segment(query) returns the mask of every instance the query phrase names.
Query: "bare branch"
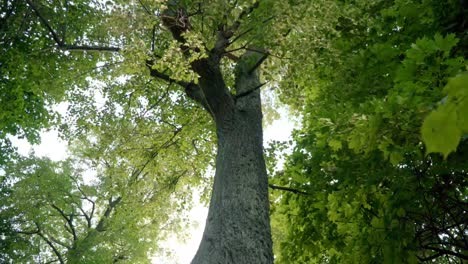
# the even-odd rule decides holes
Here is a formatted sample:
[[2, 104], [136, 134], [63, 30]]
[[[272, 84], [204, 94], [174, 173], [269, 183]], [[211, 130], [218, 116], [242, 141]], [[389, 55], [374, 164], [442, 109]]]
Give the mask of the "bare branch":
[[291, 192], [297, 194], [307, 195], [311, 195], [310, 193], [296, 189], [288, 187], [278, 186], [271, 184], [268, 185], [271, 189], [276, 190], [281, 190]]
[[236, 95], [235, 94], [235, 99], [239, 99], [240, 98], [248, 95], [264, 86], [267, 82], [263, 82], [265, 83], [262, 83], [244, 92], [240, 93]]
[[59, 212], [59, 213], [66, 221], [73, 237], [74, 242], [75, 241], [77, 240], [77, 236], [75, 228], [73, 222], [73, 214], [70, 214], [68, 217], [65, 213], [65, 212], [55, 205], [53, 204], [50, 205], [55, 209], [55, 210]]
[[41, 229], [38, 223], [36, 221], [35, 224], [38, 230], [38, 233], [37, 233], [49, 246], [57, 257], [59, 261], [61, 264], [65, 264], [64, 258], [55, 246], [52, 241], [49, 240], [41, 231]]

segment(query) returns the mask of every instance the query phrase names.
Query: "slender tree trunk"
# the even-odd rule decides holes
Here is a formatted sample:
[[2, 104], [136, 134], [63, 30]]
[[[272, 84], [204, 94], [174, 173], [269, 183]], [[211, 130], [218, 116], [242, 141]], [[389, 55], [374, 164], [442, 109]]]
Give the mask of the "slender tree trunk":
[[219, 263], [224, 264], [273, 263], [272, 244], [269, 217], [268, 182], [263, 152], [262, 116], [260, 94], [258, 90], [248, 92], [251, 88], [259, 85], [257, 73], [249, 74], [245, 71], [237, 80], [237, 93], [249, 93], [244, 96], [236, 99], [233, 108], [222, 111], [222, 115], [216, 118], [218, 145], [218, 150], [216, 162], [216, 172], [207, 221], [202, 241], [192, 264], [198, 264]]

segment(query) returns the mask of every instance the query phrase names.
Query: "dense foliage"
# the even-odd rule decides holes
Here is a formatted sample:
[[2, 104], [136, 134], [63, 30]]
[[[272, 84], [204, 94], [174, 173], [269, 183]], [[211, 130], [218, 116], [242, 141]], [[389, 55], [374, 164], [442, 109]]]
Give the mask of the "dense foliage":
[[[186, 94], [189, 88], [196, 86], [200, 76], [190, 67], [193, 62], [205, 59], [214, 50], [220, 51], [222, 74], [233, 99], [235, 91], [235, 65], [241, 55], [247, 52], [267, 58], [270, 51], [286, 51], [288, 28], [295, 22], [288, 17], [297, 12], [285, 12], [292, 3], [272, 1], [209, 1], [202, 3], [195, 1], [27, 1], [8, 0], [1, 3], [1, 93], [0, 132], [2, 163], [1, 176], [2, 262], [107, 262], [148, 263], [164, 228], [168, 231], [177, 226], [177, 213], [189, 207], [193, 190], [200, 186], [208, 194], [211, 178], [206, 178], [205, 171], [213, 163], [214, 127], [209, 115]], [[31, 143], [37, 143], [41, 129], [50, 127], [59, 129], [63, 138], [71, 145], [71, 161], [57, 164], [34, 157], [15, 157], [8, 136], [26, 137]], [[270, 76], [283, 71], [278, 54], [268, 62]], [[86, 181], [88, 170], [96, 174]], [[120, 240], [121, 247], [108, 244]], [[244, 69], [255, 63], [247, 60]], [[109, 223], [105, 229], [98, 223]], [[66, 113], [54, 111], [66, 108]], [[31, 193], [31, 199], [26, 199], [26, 193]], [[115, 230], [123, 231], [118, 237]]]
[[[272, 222], [276, 263], [462, 263], [467, 260], [468, 131], [467, 0], [322, 0], [202, 1], [180, 0], [97, 1], [91, 0], [62, 1], [4, 0], [0, 6], [0, 263], [149, 263], [164, 236], [171, 232], [183, 232], [181, 214], [190, 207], [194, 188], [203, 188], [205, 201], [212, 179], [205, 174], [213, 164], [215, 134], [211, 115], [189, 98], [189, 84], [197, 85], [200, 75], [190, 67], [193, 62], [205, 59], [223, 39], [228, 40], [220, 61], [223, 78], [233, 99], [247, 94], [235, 94], [235, 65], [246, 51], [262, 63], [261, 78], [267, 85], [255, 87], [281, 99], [293, 113], [302, 116], [302, 127], [294, 133], [293, 150], [287, 157], [284, 169], [277, 168], [274, 153], [288, 152], [288, 144], [277, 142], [267, 148], [267, 161], [270, 168]], [[23, 157], [16, 154], [10, 142], [12, 135], [37, 143], [41, 129], [52, 127], [59, 130], [70, 146], [70, 158], [59, 162], [33, 156]], [[267, 116], [273, 112], [272, 105], [264, 105]], [[245, 68], [256, 61], [245, 60]], [[67, 113], [57, 113], [64, 105]]]
[[285, 99], [296, 104], [303, 116], [303, 128], [295, 133], [294, 150], [287, 160], [286, 168], [274, 177], [276, 183], [297, 189], [307, 194], [275, 194], [274, 221], [279, 230], [277, 234], [278, 263], [462, 263], [468, 259], [467, 229], [468, 145], [466, 138], [468, 76], [466, 72], [467, 30], [467, 7], [465, 1], [337, 1], [337, 5], [344, 11], [334, 21], [334, 30], [323, 34], [324, 46], [312, 51], [314, 55], [301, 63], [309, 66], [303, 71], [293, 68], [295, 76], [308, 75], [302, 93], [304, 100], [298, 100], [284, 93]]

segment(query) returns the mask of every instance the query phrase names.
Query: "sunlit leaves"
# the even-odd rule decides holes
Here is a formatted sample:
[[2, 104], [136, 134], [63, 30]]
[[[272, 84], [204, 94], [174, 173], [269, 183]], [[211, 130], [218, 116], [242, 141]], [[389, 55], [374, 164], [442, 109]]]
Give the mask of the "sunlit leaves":
[[[282, 93], [282, 98], [291, 103], [304, 115], [303, 128], [295, 134], [296, 148], [288, 158], [285, 170], [276, 174], [273, 181], [305, 191], [311, 195], [284, 194], [275, 201], [273, 219], [280, 222], [280, 212], [289, 216], [282, 222], [281, 243], [278, 263], [418, 263], [422, 261], [437, 261], [446, 253], [447, 263], [457, 263], [456, 252], [463, 252], [463, 247], [449, 248], [443, 246], [449, 241], [461, 239], [463, 228], [449, 231], [451, 221], [464, 221], [460, 218], [448, 219], [445, 215], [463, 211], [462, 206], [453, 205], [446, 207], [447, 199], [439, 203], [440, 196], [448, 195], [456, 203], [467, 200], [461, 193], [466, 193], [466, 156], [465, 117], [467, 112], [465, 100], [467, 89], [463, 45], [463, 35], [456, 24], [449, 33], [443, 30], [453, 23], [460, 9], [458, 1], [434, 2], [403, 1], [340, 1], [343, 10], [335, 13], [336, 20], [330, 19], [336, 31], [322, 30], [317, 45], [322, 49], [310, 49], [305, 42], [301, 48], [313, 53], [305, 58], [285, 82], [293, 81], [295, 87]], [[445, 160], [430, 152], [451, 153]], [[432, 247], [435, 242], [441, 250]]]
[[436, 152], [442, 153], [445, 157], [452, 152], [455, 152], [463, 134], [468, 133], [468, 120], [467, 116], [468, 110], [468, 75], [466, 72], [450, 79], [444, 90], [447, 94], [447, 96], [436, 109], [429, 114], [424, 121], [422, 128], [422, 136], [427, 148], [427, 153]]

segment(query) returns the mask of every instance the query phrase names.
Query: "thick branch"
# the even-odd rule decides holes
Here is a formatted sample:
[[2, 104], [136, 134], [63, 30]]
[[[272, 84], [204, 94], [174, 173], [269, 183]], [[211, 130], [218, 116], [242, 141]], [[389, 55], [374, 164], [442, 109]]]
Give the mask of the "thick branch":
[[[202, 105], [215, 120], [219, 118], [225, 118], [227, 113], [233, 109], [234, 103], [232, 98], [221, 73], [219, 65], [227, 38], [223, 37], [219, 32], [217, 42], [214, 49], [209, 52], [208, 57], [196, 60], [191, 63], [192, 70], [197, 73], [200, 77], [197, 84], [184, 82], [177, 82], [168, 76], [160, 72], [151, 69], [151, 75], [170, 82], [172, 81], [177, 83], [184, 87], [187, 95], [192, 99]], [[178, 6], [178, 1], [169, 1], [168, 7], [162, 15], [162, 20], [163, 24], [172, 34], [173, 38], [179, 42], [183, 54], [188, 57], [190, 49], [198, 52], [197, 48], [187, 46], [183, 33], [191, 30], [191, 26], [188, 13], [185, 7]], [[147, 62], [148, 66], [153, 63]]]
[[259, 59], [248, 71], [249, 74], [251, 74], [265, 61], [269, 54], [267, 53], [266, 53], [260, 58]]
[[296, 189], [288, 187], [278, 186], [271, 184], [268, 185], [271, 189], [276, 190], [281, 190], [291, 192], [297, 194], [307, 195], [311, 195], [310, 193]]
[[100, 220], [97, 225], [96, 227], [96, 231], [100, 232], [105, 231], [105, 227], [104, 226], [105, 222], [109, 217], [112, 212], [122, 199], [122, 197], [117, 197], [115, 200], [109, 199], [109, 204]]

